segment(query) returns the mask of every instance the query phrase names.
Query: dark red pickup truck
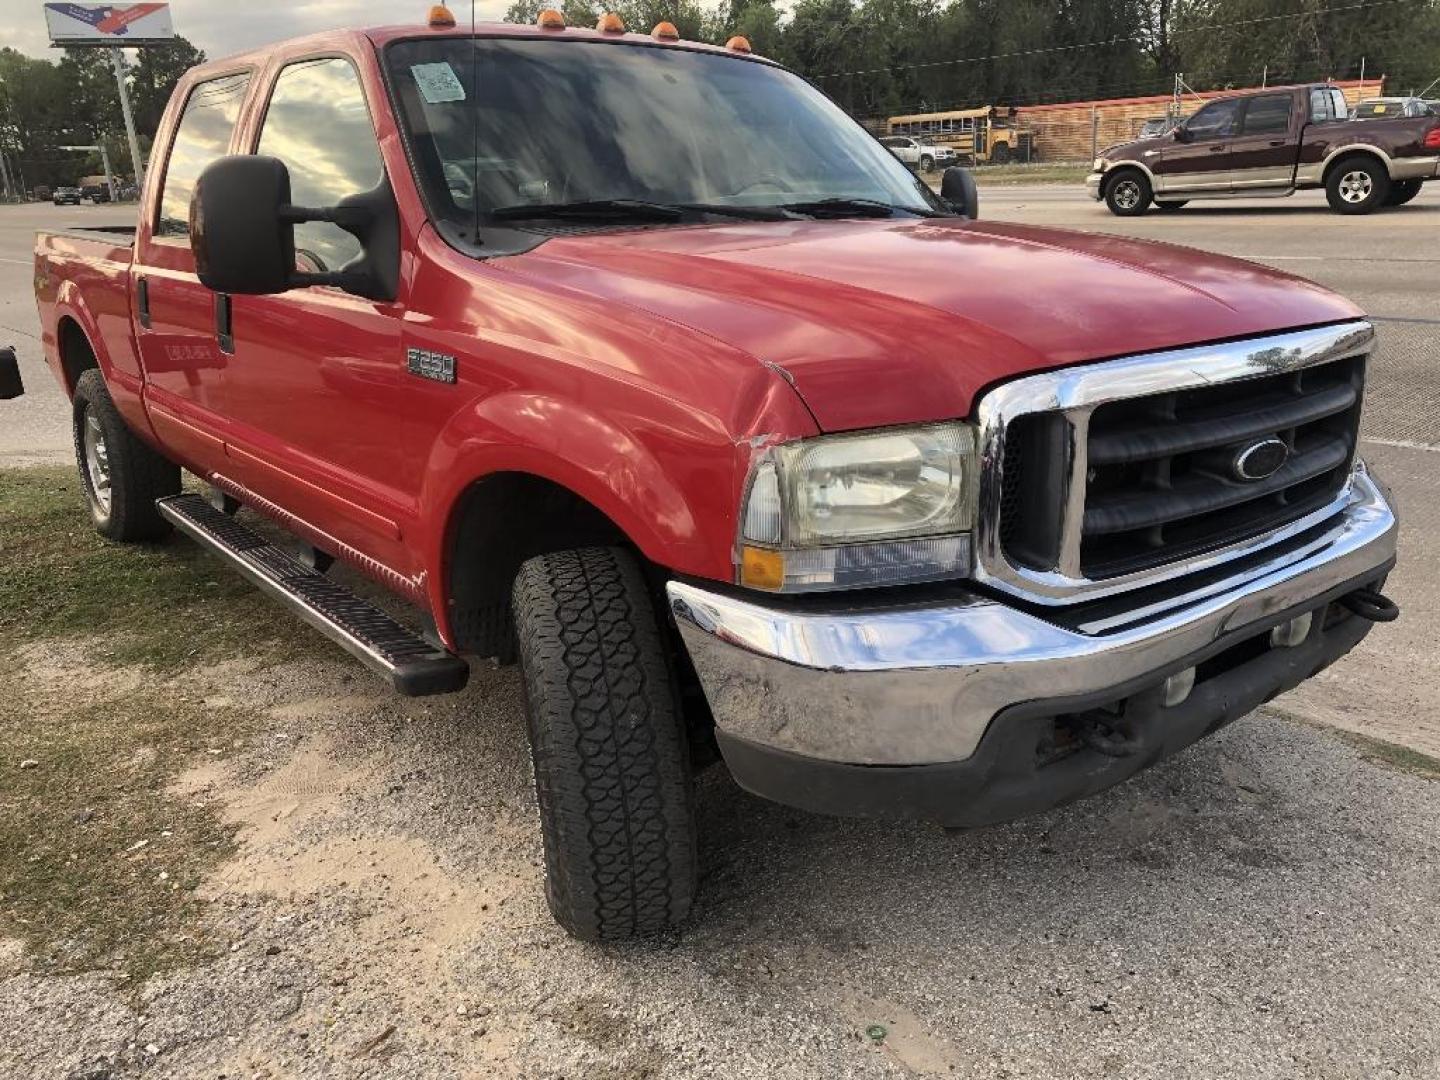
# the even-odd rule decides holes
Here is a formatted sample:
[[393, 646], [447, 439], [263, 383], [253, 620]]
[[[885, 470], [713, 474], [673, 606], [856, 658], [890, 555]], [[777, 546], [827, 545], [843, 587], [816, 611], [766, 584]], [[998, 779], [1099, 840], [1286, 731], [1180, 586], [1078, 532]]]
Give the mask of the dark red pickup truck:
[[[95, 525], [115, 541], [150, 540], [177, 526], [411, 694], [459, 689], [471, 655], [521, 663], [553, 912], [573, 934], [614, 939], [683, 919], [697, 888], [692, 769], [719, 754], [742, 786], [817, 812], [912, 816], [962, 828], [1008, 819], [1100, 791], [1188, 745], [1333, 662], [1396, 610], [1379, 591], [1395, 557], [1397, 524], [1383, 489], [1357, 457], [1359, 412], [1373, 330], [1353, 304], [1310, 283], [1237, 260], [1111, 237], [980, 222], [963, 171], [937, 197], [827, 98], [737, 40], [721, 49], [654, 34], [569, 28], [549, 12], [539, 26], [407, 27], [325, 34], [200, 67], [184, 77], [164, 118], [134, 235], [67, 231], [38, 237], [35, 270], [46, 356], [72, 399], [76, 450]], [[324, 574], [331, 559], [349, 564], [415, 606], [413, 632]], [[234, 515], [239, 506], [273, 519], [297, 538], [289, 550]], [[181, 492], [181, 467], [212, 485], [212, 498]]]
[[1101, 152], [1087, 181], [1088, 191], [1119, 216], [1142, 215], [1153, 201], [1160, 210], [1177, 210], [1192, 199], [1282, 197], [1304, 189], [1324, 188], [1331, 209], [1343, 214], [1365, 214], [1386, 206], [1401, 206], [1416, 197], [1426, 181], [1440, 177], [1440, 116], [1350, 120], [1342, 90], [1327, 83], [1275, 88], [1213, 99], [1165, 136], [1112, 146]]

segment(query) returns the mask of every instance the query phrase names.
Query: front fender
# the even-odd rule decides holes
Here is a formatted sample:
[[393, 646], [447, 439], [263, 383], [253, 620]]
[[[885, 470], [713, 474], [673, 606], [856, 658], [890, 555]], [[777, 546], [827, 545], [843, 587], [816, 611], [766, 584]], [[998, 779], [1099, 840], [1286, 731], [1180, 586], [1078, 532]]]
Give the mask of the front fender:
[[649, 560], [679, 573], [722, 579], [730, 578], [736, 513], [749, 447], [736, 445], [720, 428], [696, 427], [696, 415], [677, 404], [651, 399], [644, 413], [628, 415], [626, 426], [574, 400], [551, 393], [512, 391], [482, 399], [456, 416], [439, 437], [426, 469], [419, 510], [422, 527], [422, 554], [432, 612], [442, 621], [448, 609], [449, 570], [447, 555], [454, 513], [467, 489], [486, 476], [507, 472], [534, 475], [571, 491], [603, 512]]

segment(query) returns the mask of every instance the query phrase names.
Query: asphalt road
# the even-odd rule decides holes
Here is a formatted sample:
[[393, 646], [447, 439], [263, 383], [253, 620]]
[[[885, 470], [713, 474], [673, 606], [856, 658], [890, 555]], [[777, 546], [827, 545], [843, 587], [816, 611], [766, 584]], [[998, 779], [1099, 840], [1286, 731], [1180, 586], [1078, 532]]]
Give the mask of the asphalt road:
[[[1071, 188], [982, 188], [983, 216], [1144, 236], [1250, 257], [1340, 289], [1375, 315], [1384, 340], [1369, 383], [1365, 454], [1394, 486], [1406, 514], [1401, 565], [1390, 585], [1406, 614], [1316, 681], [1118, 790], [1021, 823], [952, 837], [926, 827], [826, 820], [756, 801], [714, 769], [699, 784], [702, 899], [692, 928], [657, 943], [602, 950], [568, 941], [544, 916], [514, 672], [477, 670], [465, 695], [417, 704], [393, 698], [347, 674], [263, 672], [235, 685], [236, 695], [374, 694], [374, 702], [332, 697], [334, 718], [294, 705], [274, 750], [284, 803], [317, 787], [315, 761], [288, 758], [291, 739], [318, 740], [337, 770], [359, 777], [290, 836], [284, 814], [261, 800], [243, 862], [217, 886], [216, 918], [245, 924], [245, 944], [213, 965], [148, 990], [138, 1006], [100, 980], [0, 979], [0, 1056], [2, 1075], [59, 1077], [97, 1047], [130, 1045], [135, 1075], [218, 1076], [228, 1041], [254, 1050], [231, 1075], [308, 1076], [860, 1077], [1417, 1078], [1440, 1077], [1440, 783], [1373, 761], [1323, 726], [1337, 725], [1439, 753], [1436, 575], [1440, 490], [1436, 331], [1440, 328], [1440, 183], [1409, 208], [1364, 219], [1335, 218], [1315, 195], [1276, 203], [1195, 205], [1173, 216], [1118, 220]], [[41, 224], [113, 221], [125, 211], [0, 207], [0, 323], [22, 349], [31, 396], [0, 408], [0, 465], [68, 452], [64, 404], [40, 367], [29, 291], [29, 231]], [[401, 1048], [380, 1071], [367, 1071], [349, 1047], [395, 1022]], [[393, 867], [379, 855], [386, 891], [369, 898], [364, 860], [347, 851], [395, 841], [405, 854]], [[453, 1019], [459, 994], [495, 1005], [485, 1039]], [[280, 882], [299, 898], [252, 900], [256, 882]], [[279, 829], [286, 861], [268, 866], [265, 844]], [[308, 1005], [296, 1018], [281, 998], [300, 986]], [[133, 1047], [151, 1037], [162, 1054], [153, 1064]], [[285, 946], [277, 961], [261, 950], [271, 934]], [[372, 922], [400, 909], [402, 928]], [[326, 1030], [354, 1040], [320, 1045]]]

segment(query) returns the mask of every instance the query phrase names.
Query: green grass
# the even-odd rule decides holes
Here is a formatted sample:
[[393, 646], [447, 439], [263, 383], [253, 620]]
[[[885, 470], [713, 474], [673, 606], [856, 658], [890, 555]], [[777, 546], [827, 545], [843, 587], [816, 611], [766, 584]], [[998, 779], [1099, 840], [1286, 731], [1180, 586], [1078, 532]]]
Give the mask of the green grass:
[[983, 166], [973, 171], [978, 185], [983, 186], [993, 184], [1015, 185], [1038, 183], [1081, 183], [1090, 171], [1089, 166], [1082, 164], [1014, 164], [1002, 166]]
[[29, 469], [0, 471], [0, 660], [36, 640], [78, 638], [95, 639], [95, 660], [116, 665], [141, 664], [161, 672], [239, 654], [272, 657], [316, 641], [310, 632], [215, 559], [181, 537], [156, 545], [123, 545], [102, 539], [92, 528], [78, 478], [72, 469]]
[[14, 683], [0, 705], [0, 937], [24, 940], [30, 970], [47, 973], [107, 969], [128, 975], [133, 987], [154, 973], [211, 955], [219, 948], [201, 930], [195, 887], [234, 850], [234, 829], [223, 824], [213, 810], [171, 797], [166, 786], [195, 754], [213, 746], [229, 750], [253, 728], [257, 718], [241, 710], [206, 708], [167, 692], [136, 693], [73, 705], [58, 694], [50, 701], [39, 700], [33, 691], [14, 694]]
[[207, 707], [177, 674], [188, 665], [242, 655], [265, 661], [324, 647], [312, 632], [184, 538], [153, 545], [122, 545], [99, 538], [91, 524], [78, 479], [70, 469], [0, 471], [0, 660], [7, 672], [6, 692], [0, 696], [0, 937], [18, 937], [27, 944], [27, 964], [39, 972], [107, 968], [128, 973], [136, 987], [146, 975], [209, 954], [193, 889], [233, 851], [233, 833], [212, 810], [175, 797], [167, 787], [186, 766], [213, 749], [231, 752], [264, 718], [242, 709]]

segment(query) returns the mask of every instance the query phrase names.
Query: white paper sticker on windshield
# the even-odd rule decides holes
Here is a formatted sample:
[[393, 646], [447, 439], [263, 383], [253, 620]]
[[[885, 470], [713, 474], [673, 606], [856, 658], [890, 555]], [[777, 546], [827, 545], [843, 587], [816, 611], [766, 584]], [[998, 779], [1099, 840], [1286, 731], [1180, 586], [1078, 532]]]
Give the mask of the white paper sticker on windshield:
[[465, 90], [449, 63], [443, 61], [430, 63], [415, 64], [411, 66], [412, 75], [425, 101], [432, 104], [461, 101], [465, 101]]

